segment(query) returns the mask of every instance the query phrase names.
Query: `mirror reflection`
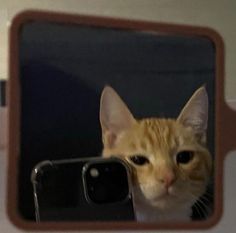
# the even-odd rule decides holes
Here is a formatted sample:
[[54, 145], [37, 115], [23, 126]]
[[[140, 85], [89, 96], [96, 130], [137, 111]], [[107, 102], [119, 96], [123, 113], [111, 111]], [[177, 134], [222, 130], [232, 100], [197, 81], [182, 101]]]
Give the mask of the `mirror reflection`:
[[[73, 220], [134, 220], [147, 222], [170, 221], [183, 221], [206, 220], [213, 212], [214, 187], [213, 183], [212, 166], [214, 162], [214, 110], [215, 56], [214, 44], [205, 37], [178, 35], [122, 29], [35, 21], [26, 23], [22, 28], [19, 42], [20, 56], [21, 116], [21, 134], [19, 188], [19, 210], [23, 218], [31, 220]], [[35, 201], [33, 193], [37, 194], [38, 209], [35, 218]], [[116, 210], [115, 216], [108, 215]], [[94, 216], [90, 218], [93, 210]]]

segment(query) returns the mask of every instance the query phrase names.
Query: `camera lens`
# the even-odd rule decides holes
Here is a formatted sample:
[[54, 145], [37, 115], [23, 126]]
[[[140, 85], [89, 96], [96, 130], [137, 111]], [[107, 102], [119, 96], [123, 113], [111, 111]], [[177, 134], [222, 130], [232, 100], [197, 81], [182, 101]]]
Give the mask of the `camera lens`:
[[99, 176], [99, 172], [98, 169], [94, 168], [92, 168], [91, 167], [90, 172], [91, 177], [95, 178]]
[[94, 203], [99, 204], [111, 203], [120, 202], [126, 199], [129, 194], [128, 176], [126, 168], [122, 163], [115, 161], [105, 161], [103, 162], [91, 163], [87, 168], [84, 174], [84, 178], [86, 189], [86, 195], [90, 201]]

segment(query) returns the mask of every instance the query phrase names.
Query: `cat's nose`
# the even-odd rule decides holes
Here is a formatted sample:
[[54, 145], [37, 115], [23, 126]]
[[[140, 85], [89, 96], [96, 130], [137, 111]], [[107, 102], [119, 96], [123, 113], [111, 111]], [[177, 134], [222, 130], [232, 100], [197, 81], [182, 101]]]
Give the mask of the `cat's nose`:
[[162, 183], [163, 183], [166, 188], [170, 187], [176, 180], [176, 177], [174, 173], [172, 172], [170, 172], [166, 174], [160, 179], [158, 180]]

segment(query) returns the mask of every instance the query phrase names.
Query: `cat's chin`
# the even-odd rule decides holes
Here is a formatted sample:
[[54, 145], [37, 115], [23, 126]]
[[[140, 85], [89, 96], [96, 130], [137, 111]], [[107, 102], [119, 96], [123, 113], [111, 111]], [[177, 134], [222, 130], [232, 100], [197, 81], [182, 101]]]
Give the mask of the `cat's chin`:
[[151, 192], [149, 188], [148, 192], [147, 190], [142, 190], [142, 188], [135, 186], [134, 190], [135, 196], [134, 195], [136, 202], [146, 204], [144, 205], [156, 208], [161, 209], [167, 210], [165, 209], [171, 209], [174, 205], [174, 207], [178, 204], [176, 203], [180, 204], [179, 200], [180, 198], [178, 197], [176, 192], [172, 188], [168, 190], [161, 190], [157, 191], [157, 190]]
[[174, 221], [172, 220], [188, 221], [190, 220], [191, 212], [191, 207], [193, 203], [184, 193], [177, 190], [171, 187], [167, 192], [163, 190], [152, 192], [146, 190], [142, 190], [140, 186], [134, 186], [133, 190], [135, 210], [137, 221], [149, 222], [164, 221]]
[[164, 221], [178, 221], [176, 220], [184, 221], [188, 221], [190, 220], [191, 212], [191, 207], [190, 203], [184, 203], [177, 201], [180, 200], [176, 197], [169, 195], [165, 195], [167, 196], [157, 197], [153, 199], [146, 199], [145, 201], [137, 202], [135, 204], [135, 209], [137, 221], [147, 222]]
[[172, 209], [177, 207], [177, 205], [181, 204], [179, 203], [178, 202], [178, 198], [176, 196], [169, 194], [164, 194], [166, 195], [157, 196], [157, 197], [150, 200], [148, 200], [148, 201], [150, 205], [159, 209], [162, 210]]
[[185, 206], [191, 206], [192, 201], [187, 199], [182, 196], [178, 196], [177, 193], [170, 191], [172, 192], [166, 192], [159, 194], [159, 195], [146, 200], [147, 203], [151, 206], [159, 209], [160, 210], [165, 210], [172, 211], [181, 208]]

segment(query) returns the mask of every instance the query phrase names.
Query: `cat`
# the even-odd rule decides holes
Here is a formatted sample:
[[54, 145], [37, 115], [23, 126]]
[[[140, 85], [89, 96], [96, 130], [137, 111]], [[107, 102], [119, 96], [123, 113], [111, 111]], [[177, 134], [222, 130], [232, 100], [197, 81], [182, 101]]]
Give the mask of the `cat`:
[[212, 167], [212, 159], [209, 151], [206, 145], [206, 134], [208, 118], [208, 96], [205, 87], [200, 87], [192, 96], [180, 113], [177, 119], [154, 118], [135, 119], [130, 111], [119, 95], [115, 91], [111, 86], [105, 86], [102, 93], [100, 103], [100, 121], [102, 132], [103, 147], [102, 156], [106, 158], [112, 156], [116, 156], [126, 161], [132, 169], [133, 196], [135, 212], [137, 221], [151, 222], [154, 221], [187, 221], [191, 220], [192, 206], [205, 191], [211, 175]]

